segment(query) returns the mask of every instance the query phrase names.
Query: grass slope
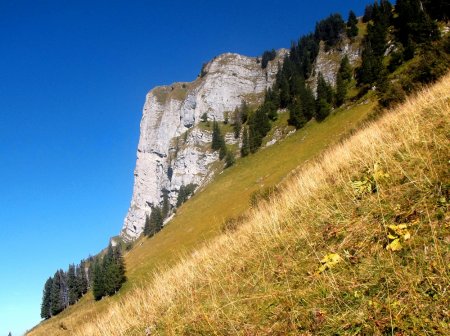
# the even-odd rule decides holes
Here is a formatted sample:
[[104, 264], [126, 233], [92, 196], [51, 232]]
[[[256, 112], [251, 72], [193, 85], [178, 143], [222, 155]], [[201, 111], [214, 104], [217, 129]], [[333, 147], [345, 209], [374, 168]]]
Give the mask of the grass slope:
[[[282, 192], [250, 213], [247, 221], [233, 233], [220, 235], [167, 270], [156, 273], [147, 284], [130, 292], [97, 319], [76, 328], [74, 335], [357, 335], [450, 335], [449, 305], [450, 263], [450, 216], [448, 210], [450, 197], [450, 74], [433, 87], [425, 91], [342, 143], [328, 150], [325, 155], [302, 166], [283, 183]], [[216, 180], [216, 186], [228, 186], [230, 177]], [[211, 191], [204, 190], [203, 196], [219, 197]], [[178, 216], [191, 214], [187, 205]], [[182, 225], [174, 221], [172, 229]], [[243, 160], [242, 167], [250, 163]]]
[[[95, 303], [90, 293], [76, 304], [52, 319], [45, 321], [31, 331], [28, 335], [68, 335], [83, 322], [90, 321], [103, 313], [110, 305], [128, 294], [132, 288], [148, 281], [157, 269], [166, 268], [180, 260], [180, 256], [189, 253], [220, 233], [220, 228], [225, 218], [240, 215], [248, 209], [250, 194], [263, 187], [277, 184], [291, 171], [299, 165], [310, 160], [332, 144], [337, 142], [351, 130], [357, 127], [373, 109], [375, 104], [369, 101], [352, 107], [339, 109], [322, 123], [310, 122], [307, 126], [285, 139], [248, 157], [238, 160], [236, 165], [226, 170], [204, 189], [193, 197], [179, 209], [175, 217], [162, 231], [152, 238], [138, 240], [133, 250], [125, 255], [128, 281], [118, 296], [104, 299]], [[281, 127], [286, 121], [287, 114], [283, 113], [276, 125]]]

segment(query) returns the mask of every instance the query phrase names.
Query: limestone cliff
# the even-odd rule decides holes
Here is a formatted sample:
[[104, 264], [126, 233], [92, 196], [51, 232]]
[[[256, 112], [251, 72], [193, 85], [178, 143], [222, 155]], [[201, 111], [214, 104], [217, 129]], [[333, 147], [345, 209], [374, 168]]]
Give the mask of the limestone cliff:
[[343, 36], [336, 46], [328, 50], [325, 50], [325, 46], [323, 42], [321, 42], [319, 52], [313, 66], [313, 75], [308, 81], [311, 88], [316, 92], [318, 75], [321, 72], [325, 80], [333, 86], [336, 84], [336, 76], [342, 59], [346, 54], [352, 67], [356, 67], [360, 61], [361, 47], [361, 39], [357, 38], [353, 40], [348, 39], [346, 36]]
[[[211, 164], [218, 160], [218, 154], [210, 151], [211, 133], [198, 125], [203, 114], [207, 114], [209, 120], [223, 121], [225, 112], [231, 112], [244, 101], [258, 103], [263, 97], [264, 90], [273, 84], [279, 65], [287, 51], [279, 50], [275, 59], [268, 64], [267, 68], [262, 69], [258, 59], [229, 53], [218, 56], [203, 67], [201, 74], [195, 81], [188, 83], [178, 83], [168, 86], [156, 87], [147, 94], [140, 126], [140, 136], [137, 154], [137, 160], [134, 176], [134, 189], [130, 207], [125, 219], [121, 235], [126, 240], [132, 240], [139, 236], [143, 230], [146, 215], [150, 214], [152, 207], [162, 204], [163, 192], [167, 192], [171, 205], [175, 206], [180, 186], [192, 183], [201, 186], [209, 181], [212, 173]], [[232, 141], [232, 137], [228, 136], [227, 140]]]

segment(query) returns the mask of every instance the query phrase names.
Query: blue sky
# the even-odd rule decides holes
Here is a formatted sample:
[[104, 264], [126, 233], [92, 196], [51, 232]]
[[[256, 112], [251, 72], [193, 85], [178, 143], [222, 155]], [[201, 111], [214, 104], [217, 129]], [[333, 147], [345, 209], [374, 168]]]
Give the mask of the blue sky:
[[118, 1], [0, 0], [0, 263], [2, 270], [0, 278], [0, 336], [9, 334], [19, 335], [39, 322], [40, 306], [43, 284], [56, 270], [97, 252], [107, 245], [109, 237], [118, 234], [131, 199], [136, 149], [139, 135], [139, 125], [145, 94], [154, 86], [179, 81], [192, 81], [199, 73], [202, 63], [223, 52], [234, 52], [255, 56], [267, 49], [289, 47], [291, 41], [313, 29], [315, 22], [333, 12], [341, 12], [345, 19], [350, 8], [361, 16], [365, 2], [340, 0], [292, 1]]

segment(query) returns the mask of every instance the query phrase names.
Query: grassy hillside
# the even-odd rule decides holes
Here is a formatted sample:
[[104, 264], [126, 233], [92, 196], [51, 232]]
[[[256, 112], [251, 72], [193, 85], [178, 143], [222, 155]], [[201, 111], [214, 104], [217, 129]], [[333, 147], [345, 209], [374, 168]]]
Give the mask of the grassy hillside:
[[[225, 218], [236, 217], [248, 209], [250, 196], [256, 190], [277, 184], [292, 170], [306, 161], [310, 160], [332, 144], [337, 142], [364, 121], [376, 105], [370, 101], [362, 101], [351, 108], [344, 107], [335, 111], [335, 113], [322, 123], [311, 122], [304, 128], [285, 139], [255, 154], [237, 161], [236, 165], [226, 170], [202, 191], [198, 193], [179, 209], [175, 217], [162, 231], [152, 238], [137, 241], [133, 250], [125, 254], [128, 281], [117, 297], [103, 299], [99, 302], [95, 302], [90, 294], [74, 306], [70, 307], [59, 315], [43, 323], [32, 331], [29, 335], [68, 335], [82, 321], [90, 320], [103, 311], [112, 303], [124, 296], [134, 287], [149, 280], [156, 269], [166, 268], [178, 261], [183, 254], [189, 253], [203, 243], [220, 234], [220, 228]], [[287, 122], [287, 113], [283, 113], [274, 126], [284, 128]]]
[[[449, 302], [450, 231], [448, 207], [450, 195], [450, 76], [445, 76], [440, 82], [345, 141], [328, 149], [319, 159], [312, 159], [340, 138], [366, 116], [372, 105], [357, 105], [352, 109], [340, 111], [321, 124], [312, 123], [287, 139], [243, 160], [222, 174], [202, 192], [197, 194], [179, 210], [175, 219], [160, 233], [151, 239], [140, 241], [126, 257], [130, 282], [119, 297], [94, 304], [89, 297], [62, 314], [38, 327], [30, 335], [57, 334], [94, 335], [237, 335], [390, 334], [397, 335], [450, 335]], [[251, 193], [261, 187], [280, 182], [287, 173], [300, 164], [298, 170], [283, 181], [280, 193], [270, 201], [248, 212], [246, 221], [234, 232], [218, 235], [224, 217], [235, 216], [245, 211]], [[180, 260], [180, 251], [186, 255]]]
[[150, 285], [134, 291], [95, 322], [80, 327], [75, 335], [141, 335], [145, 333], [169, 335], [258, 334], [282, 335], [341, 334], [449, 334], [449, 245], [450, 232], [448, 208], [450, 186], [449, 182], [450, 80], [448, 75], [437, 85], [326, 153], [323, 157], [304, 166], [284, 183], [283, 191], [276, 198], [254, 210], [247, 221], [234, 233], [220, 236], [170, 269], [157, 274]]

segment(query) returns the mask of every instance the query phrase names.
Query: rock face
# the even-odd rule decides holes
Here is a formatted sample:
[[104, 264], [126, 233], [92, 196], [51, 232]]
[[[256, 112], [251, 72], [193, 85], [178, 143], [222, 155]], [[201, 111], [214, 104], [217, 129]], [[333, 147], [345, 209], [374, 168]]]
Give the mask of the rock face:
[[[171, 205], [175, 206], [180, 187], [191, 183], [201, 186], [208, 182], [213, 174], [211, 164], [218, 160], [218, 153], [210, 151], [211, 134], [198, 125], [205, 112], [209, 120], [223, 121], [225, 112], [231, 113], [243, 100], [253, 103], [261, 101], [264, 91], [273, 84], [279, 65], [288, 51], [280, 50], [274, 60], [269, 63], [266, 69], [262, 69], [258, 59], [229, 53], [218, 56], [203, 67], [201, 75], [192, 83], [178, 83], [168, 86], [156, 87], [147, 94], [140, 126], [140, 136], [137, 154], [133, 195], [130, 207], [125, 219], [121, 235], [126, 240], [133, 240], [142, 233], [146, 216], [150, 214], [152, 206], [160, 206], [163, 199], [163, 192], [167, 193]], [[231, 142], [233, 137], [225, 137]]]
[[336, 84], [336, 76], [342, 59], [346, 54], [350, 63], [353, 67], [357, 64], [360, 59], [360, 41], [352, 41], [343, 36], [338, 45], [327, 51], [325, 50], [324, 43], [321, 42], [319, 51], [313, 67], [313, 72], [314, 76], [310, 79], [310, 84], [315, 93], [317, 86], [318, 73], [322, 73], [325, 80], [333, 86]]

